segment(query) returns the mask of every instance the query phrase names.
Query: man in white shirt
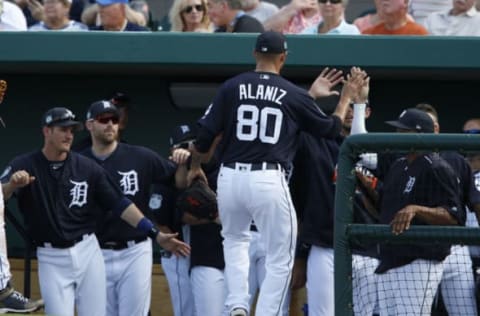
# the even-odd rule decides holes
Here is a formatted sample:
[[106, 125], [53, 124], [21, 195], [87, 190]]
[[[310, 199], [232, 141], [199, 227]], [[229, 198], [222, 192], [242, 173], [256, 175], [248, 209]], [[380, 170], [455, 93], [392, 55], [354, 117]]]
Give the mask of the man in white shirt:
[[449, 11], [436, 12], [429, 15], [426, 20], [425, 25], [429, 32], [433, 35], [458, 36], [480, 36], [480, 14], [475, 7], [476, 0], [453, 0], [453, 6]]
[[451, 8], [451, 0], [410, 0], [409, 7], [409, 14], [411, 14], [415, 22], [424, 25], [426, 19], [428, 15], [434, 12], [446, 11]]

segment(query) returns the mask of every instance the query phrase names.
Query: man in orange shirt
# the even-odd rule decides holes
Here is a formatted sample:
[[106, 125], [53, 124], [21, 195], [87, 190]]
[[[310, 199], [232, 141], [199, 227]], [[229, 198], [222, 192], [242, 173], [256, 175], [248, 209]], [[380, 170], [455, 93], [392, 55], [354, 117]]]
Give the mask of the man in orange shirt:
[[428, 31], [421, 25], [411, 21], [407, 18], [408, 12], [408, 0], [380, 0], [378, 4], [380, 6], [383, 13], [383, 22], [362, 32], [363, 34], [382, 35], [427, 35]]

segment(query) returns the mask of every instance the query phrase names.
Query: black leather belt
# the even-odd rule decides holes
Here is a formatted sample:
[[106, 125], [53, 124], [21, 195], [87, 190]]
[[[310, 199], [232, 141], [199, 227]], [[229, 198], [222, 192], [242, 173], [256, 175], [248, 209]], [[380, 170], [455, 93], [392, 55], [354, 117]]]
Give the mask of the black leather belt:
[[280, 170], [281, 168], [280, 164], [278, 163], [272, 163], [268, 162], [264, 163], [240, 163], [233, 162], [229, 163], [224, 163], [223, 166], [229, 168], [242, 170], [242, 167], [245, 166], [245, 170], [255, 171], [262, 170]]
[[50, 242], [46, 241], [42, 242], [39, 243], [40, 247], [51, 248], [55, 248], [64, 249], [73, 247], [73, 246], [82, 241], [92, 234], [93, 233], [88, 233], [81, 236], [70, 241], [60, 241]]
[[148, 237], [140, 237], [127, 241], [112, 241], [100, 242], [100, 246], [102, 249], [117, 250], [122, 250], [133, 246], [141, 242], [145, 241]]

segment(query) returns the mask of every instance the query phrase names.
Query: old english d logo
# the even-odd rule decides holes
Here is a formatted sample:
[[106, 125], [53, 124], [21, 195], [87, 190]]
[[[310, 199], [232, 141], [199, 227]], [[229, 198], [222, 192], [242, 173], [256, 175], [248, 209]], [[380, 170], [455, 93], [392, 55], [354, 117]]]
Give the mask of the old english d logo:
[[69, 205], [69, 208], [73, 207], [71, 206], [76, 206], [81, 207], [87, 203], [87, 201], [88, 183], [86, 181], [78, 182], [70, 180], [70, 182], [74, 185], [70, 192], [72, 199]]

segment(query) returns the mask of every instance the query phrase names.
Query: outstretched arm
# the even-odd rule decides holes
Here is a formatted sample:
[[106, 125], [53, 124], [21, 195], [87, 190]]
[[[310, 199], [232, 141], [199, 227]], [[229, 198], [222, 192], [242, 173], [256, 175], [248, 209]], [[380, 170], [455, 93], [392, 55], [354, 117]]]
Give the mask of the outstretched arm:
[[178, 233], [171, 234], [169, 233], [163, 233], [158, 230], [149, 219], [147, 219], [137, 207], [133, 202], [121, 213], [120, 217], [132, 226], [141, 231], [147, 234], [147, 236], [155, 240], [161, 247], [173, 253], [178, 256], [185, 256], [189, 255], [190, 251], [190, 246], [174, 237], [178, 236]]

